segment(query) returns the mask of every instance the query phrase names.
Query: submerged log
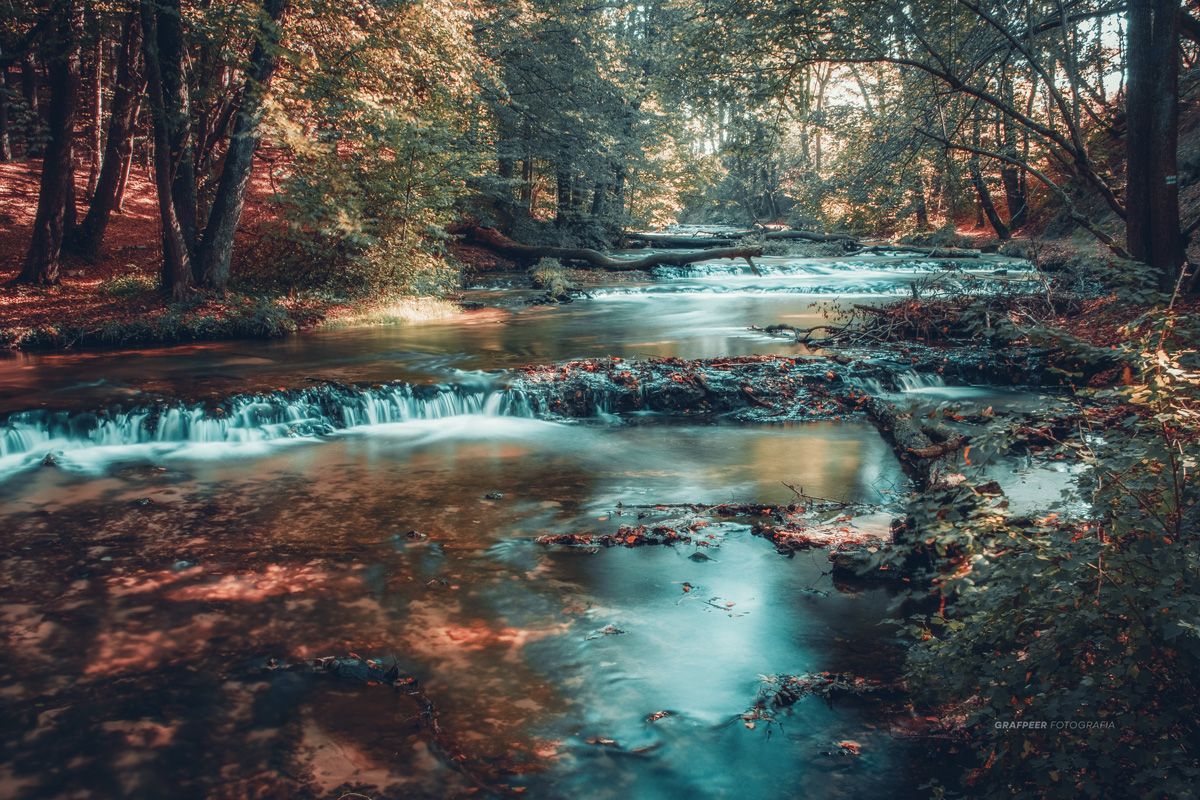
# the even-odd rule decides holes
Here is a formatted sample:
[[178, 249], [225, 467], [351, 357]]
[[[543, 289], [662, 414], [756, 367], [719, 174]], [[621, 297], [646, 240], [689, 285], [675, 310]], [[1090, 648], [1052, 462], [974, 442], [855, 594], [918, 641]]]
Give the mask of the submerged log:
[[659, 253], [633, 259], [613, 258], [590, 248], [572, 248], [528, 245], [517, 242], [494, 229], [477, 226], [465, 226], [461, 232], [468, 241], [514, 259], [531, 262], [544, 258], [552, 258], [566, 261], [581, 261], [596, 267], [612, 271], [628, 271], [643, 270], [658, 266], [683, 266], [697, 262], [716, 259], [743, 259], [754, 269], [752, 258], [762, 256], [762, 248], [755, 246], [718, 247], [688, 253]]

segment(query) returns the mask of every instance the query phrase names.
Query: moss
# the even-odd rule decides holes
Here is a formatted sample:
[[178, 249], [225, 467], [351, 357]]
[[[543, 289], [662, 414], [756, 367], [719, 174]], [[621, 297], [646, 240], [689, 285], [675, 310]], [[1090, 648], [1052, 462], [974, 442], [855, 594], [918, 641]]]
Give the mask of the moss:
[[536, 289], [544, 289], [549, 297], [554, 298], [569, 297], [571, 291], [575, 288], [567, 276], [566, 271], [557, 259], [540, 259], [530, 271], [530, 277], [531, 285]]

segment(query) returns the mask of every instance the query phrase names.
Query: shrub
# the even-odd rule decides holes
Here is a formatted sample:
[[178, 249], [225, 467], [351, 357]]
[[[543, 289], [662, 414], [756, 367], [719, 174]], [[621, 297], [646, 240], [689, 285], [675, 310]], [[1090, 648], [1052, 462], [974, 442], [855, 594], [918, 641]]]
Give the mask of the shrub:
[[[908, 618], [916, 643], [909, 656], [910, 686], [919, 687], [926, 701], [964, 714], [978, 761], [966, 780], [974, 797], [1192, 797], [1200, 769], [1200, 486], [1194, 477], [1200, 451], [1200, 323], [1160, 309], [1130, 326], [1128, 342], [1119, 350], [1131, 385], [1094, 392], [1092, 410], [1102, 415], [1074, 437], [1044, 434], [1054, 449], [1046, 455], [1075, 459], [1084, 469], [1081, 485], [1089, 500], [1089, 511], [1073, 518], [1013, 519], [1000, 504], [984, 501], [964, 483], [913, 503], [896, 563], [925, 566], [918, 604], [940, 596], [943, 604]], [[1047, 726], [1015, 729], [996, 726], [1024, 722]], [[1019, 432], [999, 431], [1008, 440]]]
[[113, 298], [129, 299], [152, 293], [158, 289], [155, 276], [132, 272], [113, 277], [103, 282], [98, 290], [103, 294]]

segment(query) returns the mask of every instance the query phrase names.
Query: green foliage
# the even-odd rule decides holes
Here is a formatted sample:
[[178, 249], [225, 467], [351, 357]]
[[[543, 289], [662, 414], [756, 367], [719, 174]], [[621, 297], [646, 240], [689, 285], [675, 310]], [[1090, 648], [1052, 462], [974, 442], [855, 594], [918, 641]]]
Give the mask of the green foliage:
[[1200, 327], [1194, 319], [1159, 310], [1136, 322], [1119, 354], [1135, 381], [1132, 385], [1094, 392], [1078, 419], [1078, 429], [1038, 434], [1051, 449], [1042, 454], [1070, 459], [1082, 466], [1081, 486], [1090, 500], [1087, 513], [1015, 520], [999, 502], [977, 495], [966, 482], [922, 498], [911, 507], [903, 547], [891, 557], [913, 569], [946, 605], [929, 609], [925, 592], [916, 595], [926, 607], [908, 620], [917, 643], [910, 652], [910, 685], [930, 702], [962, 715], [979, 759], [969, 781], [971, 797], [1193, 797], [1200, 769], [1200, 487], [1195, 475], [1200, 454]]
[[318, 6], [299, 23], [301, 33], [292, 64], [270, 110], [267, 127], [289, 155], [290, 167], [279, 194], [286, 213], [286, 233], [275, 232], [268, 248], [276, 255], [277, 269], [259, 269], [258, 282], [329, 289], [347, 296], [391, 292], [440, 293], [455, 283], [456, 271], [444, 256], [442, 228], [479, 165], [475, 95], [475, 74], [482, 68], [471, 41], [470, 15], [447, 1], [416, 4], [365, 4], [358, 15], [338, 14]]
[[277, 338], [296, 331], [300, 326], [314, 323], [316, 319], [282, 305], [278, 300], [269, 297], [231, 293], [218, 300], [198, 295], [188, 301], [169, 305], [145, 314], [107, 319], [97, 324], [74, 322], [59, 325], [0, 330], [0, 346], [26, 350], [57, 349], [95, 345], [125, 346], [243, 338]]
[[556, 298], [568, 296], [573, 287], [561, 263], [555, 259], [541, 259], [530, 269], [530, 277], [532, 286], [537, 289], [544, 289], [549, 296]]
[[157, 291], [157, 281], [151, 276], [140, 273], [128, 273], [123, 275], [115, 276], [103, 282], [99, 289], [102, 294], [115, 298], [132, 298], [142, 296]]

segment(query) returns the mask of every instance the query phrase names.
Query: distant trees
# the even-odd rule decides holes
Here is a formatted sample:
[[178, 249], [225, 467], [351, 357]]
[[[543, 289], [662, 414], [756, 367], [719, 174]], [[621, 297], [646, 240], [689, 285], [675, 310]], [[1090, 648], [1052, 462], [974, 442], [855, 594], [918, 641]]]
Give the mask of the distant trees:
[[483, 87], [483, 98], [493, 113], [494, 180], [481, 183], [485, 192], [496, 198], [501, 216], [553, 218], [560, 227], [587, 220], [612, 226], [632, 216], [656, 216], [692, 178], [681, 167], [689, 148], [685, 128], [686, 109], [667, 106], [662, 89], [673, 57], [671, 37], [682, 11], [677, 4], [658, 2], [607, 5], [567, 0], [498, 3], [477, 29], [482, 54], [497, 67]]
[[[794, 119], [811, 123], [814, 109], [830, 133], [822, 170], [802, 180], [825, 188], [796, 214], [847, 218], [859, 213], [865, 196], [888, 197], [876, 210], [876, 222], [894, 225], [906, 214], [918, 228], [935, 204], [954, 209], [965, 186], [1000, 238], [1029, 222], [1032, 184], [1038, 184], [1075, 221], [1119, 254], [1130, 255], [1159, 269], [1164, 289], [1180, 274], [1185, 240], [1178, 211], [1176, 165], [1180, 25], [1192, 32], [1183, 50], [1194, 51], [1200, 27], [1177, 3], [1142, 0], [1127, 4], [1098, 0], [1052, 3], [1041, 0], [957, 0], [952, 4], [919, 2], [902, 4], [847, 0], [833, 5], [803, 1], [783, 4], [738, 0], [704, 8], [690, 21], [697, 96], [715, 82], [737, 87], [742, 94], [772, 94]], [[817, 66], [832, 67], [837, 106], [806, 90], [806, 76]], [[1114, 143], [1123, 137], [1128, 169], [1119, 175], [1109, 165], [1122, 155]], [[879, 104], [891, 102], [892, 113], [880, 115]], [[846, 176], [862, 170], [869, 174], [847, 182]], [[956, 178], [960, 169], [971, 178], [965, 185]], [[884, 192], [887, 183], [907, 191]]]
[[[1173, 286], [1194, 224], [1180, 224], [1176, 168], [1180, 53], [1196, 55], [1200, 23], [1164, 0], [1017, 0], [891, 1], [735, 0], [712, 5], [668, 0], [595, 4], [580, 0], [504, 0], [472, 7], [441, 0], [413, 4], [355, 0], [335, 6], [313, 0], [253, 0], [217, 4], [186, 0], [50, 0], [46, 5], [16, 1], [0, 29], [0, 158], [44, 157], [38, 220], [19, 280], [53, 284], [64, 252], [95, 260], [129, 173], [135, 142], [153, 162], [161, 218], [164, 290], [179, 298], [198, 288], [224, 292], [232, 279], [235, 240], [261, 139], [269, 135], [279, 164], [278, 197], [297, 271], [312, 269], [301, 261], [367, 269], [380, 279], [403, 270], [403, 262], [440, 263], [441, 229], [453, 209], [514, 225], [554, 221], [542, 231], [551, 238], [598, 237], [625, 225], [667, 221], [685, 209], [697, 219], [790, 220], [904, 234], [976, 216], [1002, 239], [1027, 225], [1036, 204], [1048, 200], [1119, 254], [1129, 254], [1159, 269], [1161, 288]], [[85, 213], [76, 221], [75, 167], [86, 168]]]

